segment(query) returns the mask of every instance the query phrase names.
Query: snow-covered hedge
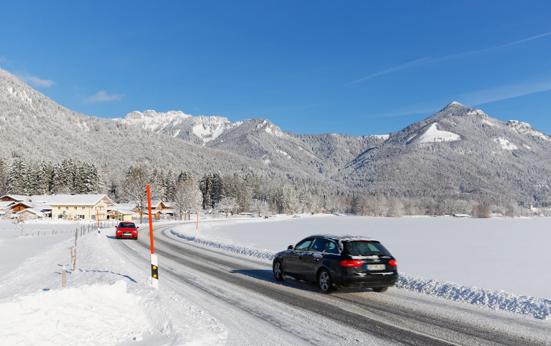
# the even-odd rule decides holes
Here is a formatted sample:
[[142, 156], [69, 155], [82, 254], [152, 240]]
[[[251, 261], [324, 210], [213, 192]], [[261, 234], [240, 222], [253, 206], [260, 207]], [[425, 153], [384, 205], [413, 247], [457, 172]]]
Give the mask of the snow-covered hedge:
[[411, 277], [404, 274], [400, 274], [400, 278], [396, 285], [399, 288], [444, 298], [449, 300], [467, 303], [486, 307], [497, 310], [503, 310], [526, 315], [530, 315], [537, 319], [547, 319], [551, 314], [551, 300], [547, 299], [516, 295], [503, 291], [496, 291], [482, 288], [463, 286], [454, 283], [442, 282]]

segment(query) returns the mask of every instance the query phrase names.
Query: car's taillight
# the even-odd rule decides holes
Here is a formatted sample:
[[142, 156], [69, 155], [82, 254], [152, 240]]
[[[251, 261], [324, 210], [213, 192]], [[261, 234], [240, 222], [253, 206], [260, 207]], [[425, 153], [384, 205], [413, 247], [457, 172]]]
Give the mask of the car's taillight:
[[347, 259], [345, 260], [341, 260], [339, 263], [340, 266], [343, 267], [347, 268], [358, 267], [364, 264], [364, 261], [360, 260], [353, 260]]
[[389, 266], [393, 267], [397, 267], [397, 261], [395, 259], [391, 259], [388, 263]]

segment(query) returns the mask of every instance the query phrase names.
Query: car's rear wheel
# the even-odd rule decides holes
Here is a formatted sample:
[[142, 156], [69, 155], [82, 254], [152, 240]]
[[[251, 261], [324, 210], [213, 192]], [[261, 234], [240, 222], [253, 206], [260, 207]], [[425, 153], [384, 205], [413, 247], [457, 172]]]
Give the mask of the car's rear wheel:
[[318, 286], [321, 292], [326, 294], [331, 292], [333, 288], [333, 282], [330, 273], [325, 269], [323, 269], [319, 272], [318, 277]]
[[284, 274], [282, 266], [280, 261], [275, 261], [273, 267], [273, 274], [276, 281], [283, 281], [284, 279]]
[[385, 292], [388, 290], [388, 287], [380, 287], [378, 288], [373, 288], [373, 291], [380, 293]]

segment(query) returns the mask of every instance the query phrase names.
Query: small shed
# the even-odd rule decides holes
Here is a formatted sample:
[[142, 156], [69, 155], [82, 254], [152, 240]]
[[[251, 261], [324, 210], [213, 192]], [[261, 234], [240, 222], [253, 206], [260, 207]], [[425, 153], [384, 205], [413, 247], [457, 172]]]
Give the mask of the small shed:
[[14, 214], [27, 209], [32, 208], [32, 206], [30, 203], [24, 202], [13, 202], [8, 206], [11, 213], [15, 213]]
[[20, 221], [34, 220], [43, 218], [44, 216], [43, 214], [33, 209], [29, 208], [23, 210], [16, 213], [15, 214], [16, 218]]

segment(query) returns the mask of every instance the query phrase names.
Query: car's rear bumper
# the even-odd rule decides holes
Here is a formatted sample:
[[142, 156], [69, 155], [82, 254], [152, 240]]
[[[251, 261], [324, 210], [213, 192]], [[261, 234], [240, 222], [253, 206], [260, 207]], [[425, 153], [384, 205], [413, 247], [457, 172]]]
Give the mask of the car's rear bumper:
[[383, 273], [366, 273], [365, 276], [348, 276], [339, 278], [334, 281], [338, 286], [349, 287], [361, 287], [372, 288], [387, 287], [395, 285], [398, 278], [398, 272], [387, 272]]
[[135, 239], [139, 236], [137, 234], [135, 235], [116, 235], [116, 238], [119, 239]]

